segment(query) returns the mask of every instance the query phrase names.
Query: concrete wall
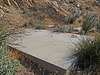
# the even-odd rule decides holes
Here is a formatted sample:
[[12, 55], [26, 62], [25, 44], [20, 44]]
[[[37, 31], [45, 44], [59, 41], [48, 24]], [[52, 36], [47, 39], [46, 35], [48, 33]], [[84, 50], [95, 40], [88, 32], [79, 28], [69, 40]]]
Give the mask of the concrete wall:
[[40, 65], [44, 68], [51, 72], [58, 71], [58, 74], [56, 75], [66, 75], [66, 70], [55, 65], [51, 64], [48, 62], [42, 60], [38, 58], [25, 53], [16, 49], [11, 47], [12, 46], [8, 46], [9, 48], [14, 50], [14, 52], [19, 52], [17, 53], [21, 52], [19, 53], [23, 55], [21, 56], [25, 56], [24, 57], [32, 62]]

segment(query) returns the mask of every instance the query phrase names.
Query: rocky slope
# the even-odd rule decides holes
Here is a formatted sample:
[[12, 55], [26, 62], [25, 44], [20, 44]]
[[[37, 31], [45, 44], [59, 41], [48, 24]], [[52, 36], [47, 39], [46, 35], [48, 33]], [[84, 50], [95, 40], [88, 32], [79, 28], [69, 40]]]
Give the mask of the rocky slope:
[[70, 24], [70, 26], [77, 27], [81, 26], [83, 24], [78, 22], [80, 21], [78, 20], [83, 20], [83, 18], [88, 16], [97, 21], [100, 21], [100, 0], [3, 0], [4, 3], [1, 5], [0, 6], [0, 22], [2, 22], [2, 23], [5, 28], [5, 29], [9, 30], [13, 29], [22, 28], [25, 22], [27, 22], [31, 20], [33, 20], [37, 22], [44, 23], [46, 25], [52, 25], [57, 23], [61, 25], [65, 25], [69, 26], [68, 19], [69, 16], [72, 15], [70, 16], [75, 16], [76, 20], [73, 24]]

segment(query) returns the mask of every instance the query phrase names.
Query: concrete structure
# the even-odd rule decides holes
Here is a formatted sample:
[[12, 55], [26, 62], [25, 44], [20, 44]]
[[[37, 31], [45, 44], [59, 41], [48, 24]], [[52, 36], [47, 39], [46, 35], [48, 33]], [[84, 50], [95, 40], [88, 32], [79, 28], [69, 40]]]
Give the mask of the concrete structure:
[[30, 59], [34, 62], [38, 63], [39, 64], [48, 70], [53, 71], [55, 70], [59, 72], [57, 73], [60, 75], [64, 75], [70, 71], [74, 64], [72, 63], [75, 61], [75, 57], [74, 59], [71, 54], [73, 53], [71, 53], [75, 48], [74, 43], [78, 42], [78, 41], [84, 37], [85, 37], [87, 36], [82, 36], [74, 34], [66, 33], [61, 33], [53, 32], [45, 30], [38, 30], [30, 29], [26, 29], [24, 34], [20, 34], [16, 36], [17, 35], [13, 35], [11, 36], [18, 39], [18, 40], [14, 42], [11, 43], [18, 44], [18, 45], [13, 46], [15, 45], [10, 44], [8, 45], [20, 51], [22, 51], [22, 52], [27, 54], [29, 59]]

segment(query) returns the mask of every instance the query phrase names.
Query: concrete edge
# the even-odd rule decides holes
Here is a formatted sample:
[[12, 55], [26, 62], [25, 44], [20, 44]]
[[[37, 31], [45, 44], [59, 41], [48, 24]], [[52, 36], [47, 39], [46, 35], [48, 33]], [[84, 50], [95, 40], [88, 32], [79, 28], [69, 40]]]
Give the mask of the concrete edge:
[[59, 73], [56, 75], [66, 75], [66, 69], [64, 69], [60, 67], [57, 66], [45, 61], [38, 58], [34, 56], [28, 54], [19, 50], [8, 45], [7, 46], [15, 51], [16, 51], [20, 52], [23, 56], [32, 62], [40, 65], [44, 68], [50, 71], [51, 72], [57, 71]]

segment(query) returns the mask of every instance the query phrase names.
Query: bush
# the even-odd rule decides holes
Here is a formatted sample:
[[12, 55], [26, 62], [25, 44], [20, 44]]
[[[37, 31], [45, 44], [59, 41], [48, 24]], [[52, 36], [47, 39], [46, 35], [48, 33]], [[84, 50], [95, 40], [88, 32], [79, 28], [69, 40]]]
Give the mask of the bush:
[[36, 25], [36, 29], [46, 29], [46, 26], [43, 24], [37, 23]]
[[81, 19], [77, 21], [80, 23], [83, 21]]
[[78, 61], [77, 67], [78, 65], [81, 69], [85, 69], [90, 67], [91, 66], [97, 67], [100, 66], [100, 37], [96, 37], [95, 39], [85, 39], [79, 40], [81, 41], [77, 44], [75, 44], [77, 49], [78, 50], [74, 50], [73, 56], [77, 57], [77, 63]]
[[27, 10], [21, 10], [23, 11], [22, 14], [26, 14], [27, 12]]
[[[2, 43], [4, 39], [3, 35], [5, 34], [3, 33], [4, 31], [3, 31], [2, 27], [0, 27], [0, 75], [15, 75], [15, 71], [16, 71], [18, 65], [18, 61], [16, 60], [14, 61], [11, 59], [12, 56], [10, 55], [10, 56], [7, 56], [7, 47], [5, 43]], [[0, 25], [1, 26], [1, 25]]]
[[66, 32], [72, 33], [74, 29], [74, 28], [70, 26], [70, 27], [67, 28]]
[[76, 18], [74, 17], [69, 17], [68, 20], [69, 23], [72, 24], [75, 22]]
[[34, 25], [35, 21], [31, 20], [29, 21], [29, 25], [35, 26]]
[[34, 11], [38, 11], [39, 9], [39, 8], [36, 4], [33, 8]]
[[96, 27], [99, 31], [100, 29], [100, 23], [99, 21], [96, 25]]
[[9, 56], [5, 55], [7, 54], [6, 50], [7, 52], [7, 47], [3, 42], [0, 47], [0, 75], [15, 75], [15, 71], [16, 71], [18, 65], [18, 61], [16, 59], [14, 62], [11, 58], [12, 56], [11, 55]]
[[45, 19], [45, 15], [44, 14], [40, 14], [36, 17], [41, 20]]
[[70, 5], [71, 4], [75, 3], [75, 0], [69, 0]]
[[91, 29], [93, 28], [93, 25], [91, 20], [88, 19], [84, 20], [84, 21], [82, 25], [82, 31], [84, 31], [86, 33]]
[[0, 44], [1, 46], [1, 41], [2, 43], [5, 38], [3, 37], [5, 32], [4, 31], [2, 25], [0, 23]]
[[26, 22], [25, 21], [24, 26], [28, 26], [28, 22]]
[[66, 30], [66, 26], [63, 26], [57, 25], [55, 31], [60, 32], [65, 32]]

